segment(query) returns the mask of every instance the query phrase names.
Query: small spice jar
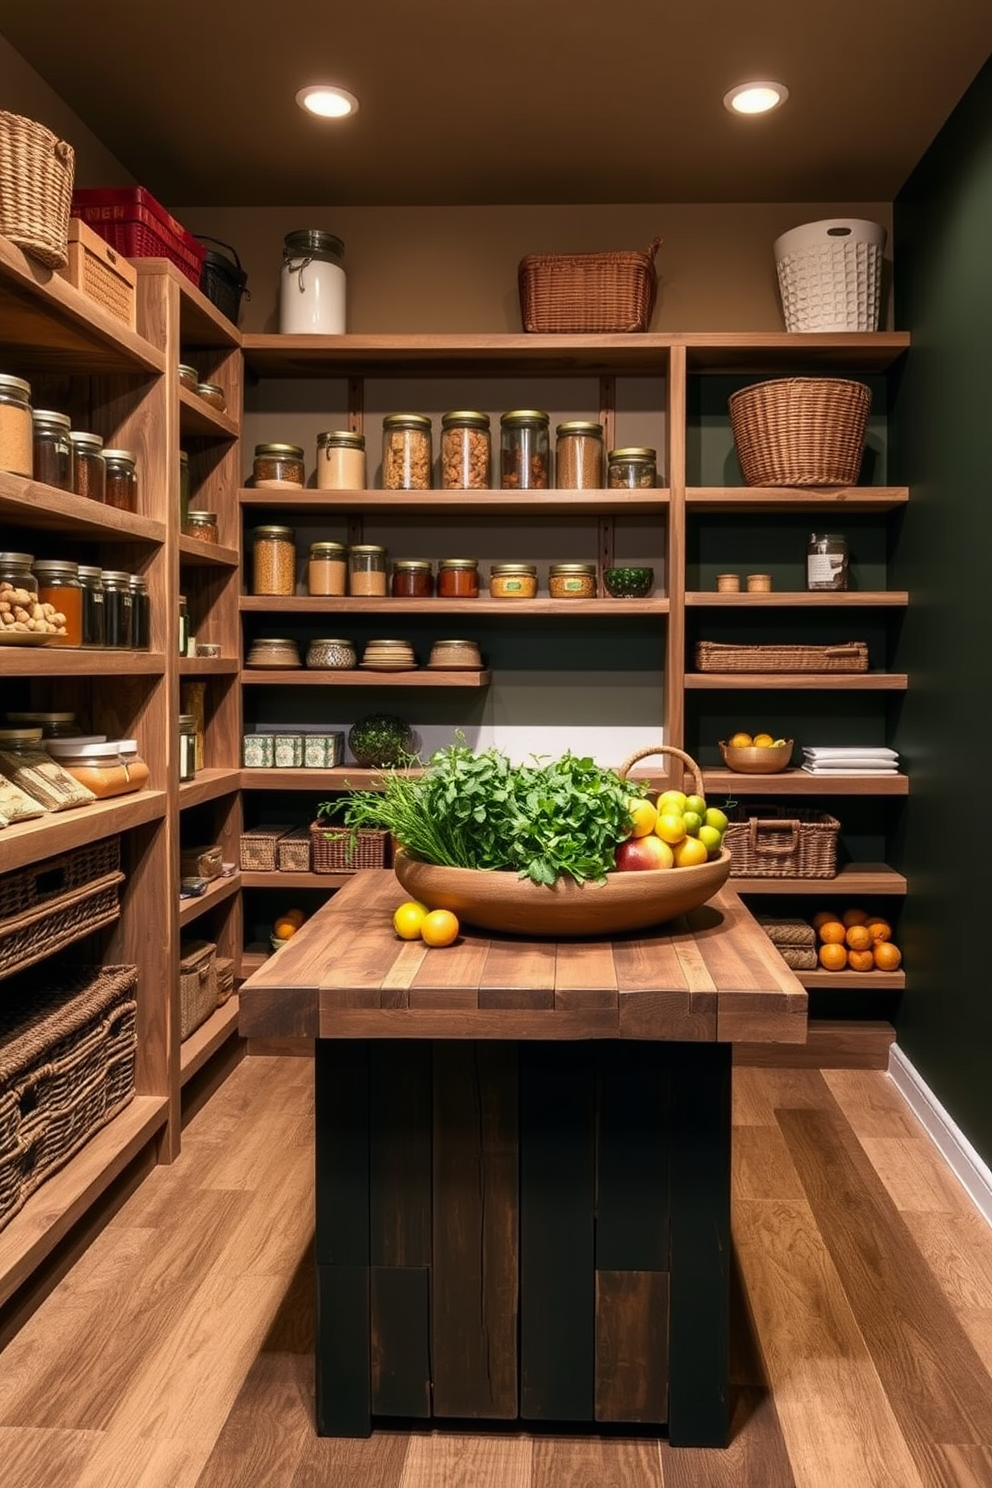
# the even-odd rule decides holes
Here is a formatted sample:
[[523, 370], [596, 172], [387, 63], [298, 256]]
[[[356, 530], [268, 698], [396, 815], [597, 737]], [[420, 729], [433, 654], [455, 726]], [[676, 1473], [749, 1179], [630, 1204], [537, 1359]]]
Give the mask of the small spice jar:
[[746, 583], [747, 591], [752, 593], [759, 592], [770, 592], [772, 588], [772, 580], [770, 574], [763, 574], [758, 573], [747, 575]]
[[429, 668], [455, 670], [478, 669], [482, 668], [482, 659], [477, 642], [469, 639], [456, 638], [438, 640], [433, 643], [427, 664]]
[[386, 548], [382, 546], [373, 544], [356, 544], [349, 549], [349, 587], [351, 595], [362, 597], [384, 597], [387, 592]]
[[436, 594], [441, 598], [477, 598], [479, 593], [478, 560], [473, 558], [452, 558], [439, 561]]
[[600, 489], [603, 485], [603, 429], [599, 423], [576, 420], [558, 424], [556, 432], [555, 478], [557, 488], [579, 490]]
[[205, 381], [199, 381], [196, 387], [196, 392], [199, 397], [210, 406], [220, 412], [226, 412], [227, 404], [225, 391], [220, 385]]
[[318, 433], [316, 451], [316, 488], [323, 490], [364, 490], [367, 484], [365, 441], [364, 434], [346, 429]]
[[12, 375], [0, 374], [0, 469], [29, 478], [33, 476], [33, 422], [30, 401], [31, 392], [29, 383]]
[[247, 658], [247, 666], [254, 667], [280, 669], [292, 669], [299, 668], [301, 664], [299, 649], [296, 641], [288, 638], [259, 638], [253, 642]]
[[132, 648], [138, 650], [148, 650], [150, 645], [150, 600], [146, 581], [142, 575], [131, 574], [129, 580], [132, 602]]
[[69, 647], [80, 647], [82, 643], [82, 591], [79, 580], [77, 563], [65, 560], [35, 560], [34, 572], [38, 582], [38, 597], [40, 602], [50, 604], [64, 616], [65, 633], [51, 636], [51, 644]]
[[178, 367], [178, 374], [180, 385], [193, 393], [198, 392], [199, 382], [199, 375], [197, 369], [191, 365], [180, 363]]
[[409, 413], [387, 414], [383, 419], [382, 472], [383, 488], [387, 490], [425, 490], [431, 488], [432, 459], [432, 426], [430, 418], [425, 415]]
[[549, 485], [550, 443], [548, 414], [537, 410], [516, 410], [504, 413], [501, 418], [500, 462], [501, 468], [501, 488], [506, 489], [546, 489]]
[[184, 536], [215, 544], [219, 542], [218, 522], [216, 513], [200, 510], [189, 510], [182, 530]]
[[82, 591], [82, 647], [87, 648], [101, 648], [105, 643], [104, 596], [101, 568], [89, 565], [78, 565], [78, 575]]
[[657, 481], [656, 451], [649, 447], [620, 447], [609, 451], [607, 459], [608, 463], [607, 485], [611, 489], [634, 489], [653, 488]]
[[331, 541], [320, 541], [310, 545], [307, 569], [307, 593], [313, 596], [344, 596], [347, 591], [347, 571], [348, 551], [344, 544]]
[[508, 598], [531, 599], [536, 597], [538, 588], [536, 565], [524, 563], [501, 563], [490, 566], [489, 592], [492, 598]]
[[393, 562], [390, 593], [393, 597], [404, 598], [430, 598], [434, 592], [434, 581], [431, 560], [413, 559], [404, 559]]
[[807, 551], [807, 591], [839, 591], [847, 589], [848, 577], [848, 553], [845, 536], [838, 534], [814, 534], [810, 536]]
[[357, 652], [354, 644], [350, 639], [334, 638], [318, 638], [311, 641], [307, 651], [306, 664], [308, 668], [349, 670], [357, 668]]
[[460, 489], [473, 490], [489, 488], [491, 477], [491, 449], [490, 420], [487, 414], [473, 411], [456, 411], [443, 414], [442, 420], [441, 451], [441, 484], [443, 489]]
[[70, 439], [70, 420], [68, 416], [58, 412], [35, 409], [32, 414], [33, 426], [33, 461], [34, 479], [67, 492], [72, 489], [72, 449]]
[[721, 573], [716, 576], [716, 586], [718, 592], [729, 593], [740, 592], [740, 577], [738, 573]]
[[132, 642], [132, 624], [133, 596], [130, 584], [131, 575], [124, 571], [104, 571], [102, 577], [104, 594], [105, 644], [108, 648], [130, 649]]
[[72, 455], [72, 490], [78, 495], [101, 502], [105, 501], [106, 467], [103, 455], [103, 439], [98, 435], [84, 431], [70, 431], [69, 437]]
[[119, 510], [133, 513], [138, 510], [138, 484], [136, 468], [136, 457], [132, 452], [120, 449], [104, 449], [103, 456], [106, 470], [105, 483], [105, 501], [107, 505]]
[[584, 599], [595, 598], [597, 593], [597, 568], [595, 563], [558, 563], [549, 566], [549, 594], [553, 599]]
[[178, 716], [179, 776], [180, 783], [193, 780], [196, 774], [196, 720], [192, 714], [181, 714]]
[[295, 532], [292, 527], [278, 525], [267, 525], [254, 528], [253, 543], [253, 569], [252, 594], [259, 595], [292, 596], [295, 592], [296, 557], [295, 548]]
[[253, 464], [253, 482], [255, 487], [274, 488], [289, 486], [302, 487], [305, 483], [304, 453], [302, 447], [286, 443], [266, 443], [255, 445]]

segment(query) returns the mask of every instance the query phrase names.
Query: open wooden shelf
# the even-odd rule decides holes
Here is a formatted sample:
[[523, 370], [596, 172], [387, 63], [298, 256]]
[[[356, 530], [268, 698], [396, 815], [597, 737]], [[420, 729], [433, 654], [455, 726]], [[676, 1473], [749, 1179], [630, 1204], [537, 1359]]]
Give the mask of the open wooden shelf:
[[414, 513], [419, 516], [456, 515], [460, 524], [475, 518], [503, 516], [575, 519], [576, 514], [631, 514], [643, 516], [655, 514], [670, 502], [669, 488], [572, 490], [554, 489], [518, 491], [497, 489], [392, 491], [380, 490], [333, 491], [293, 488], [242, 488], [238, 497], [244, 509], [277, 507], [281, 513], [346, 512]]
[[152, 518], [115, 510], [100, 502], [23, 477], [0, 471], [0, 520], [5, 525], [50, 531], [83, 537], [159, 545], [165, 542], [166, 529], [163, 523]]
[[178, 805], [181, 811], [214, 800], [238, 790], [241, 783], [241, 773], [238, 769], [226, 768], [206, 768], [197, 772], [193, 780], [180, 784]]
[[167, 810], [167, 795], [164, 791], [145, 790], [56, 813], [46, 813], [45, 817], [12, 824], [3, 830], [2, 841], [4, 871], [21, 867], [84, 845], [90, 842], [164, 818]]
[[687, 672], [684, 680], [686, 689], [701, 690], [781, 691], [905, 691], [908, 685], [907, 674], [868, 671], [863, 673], [699, 673]]
[[861, 973], [849, 970], [834, 972], [824, 970], [802, 971], [796, 973], [799, 980], [808, 990], [856, 990], [868, 994], [879, 991], [903, 991], [905, 987], [905, 974], [901, 969], [892, 973], [875, 970]]
[[278, 598], [267, 596], [241, 596], [240, 605], [242, 613], [270, 613], [284, 619], [290, 616], [325, 615], [332, 610], [335, 616], [353, 614], [425, 615], [441, 619], [450, 616], [499, 616], [502, 620], [517, 617], [541, 617], [568, 618], [577, 615], [594, 616], [609, 623], [634, 616], [668, 614], [669, 600], [662, 597], [648, 597], [641, 599], [614, 599], [608, 596], [592, 599], [552, 599], [546, 596], [529, 600], [511, 599], [495, 599], [480, 594], [478, 599], [449, 599], [438, 597], [419, 599], [353, 597], [329, 598], [310, 596]]
[[798, 767], [771, 774], [744, 774], [721, 767], [703, 768], [704, 794], [715, 797], [722, 794], [738, 796], [761, 795], [784, 796], [905, 796], [909, 790], [909, 777], [899, 773], [866, 772], [846, 774], [813, 775]]
[[230, 1038], [237, 1036], [238, 1007], [238, 997], [236, 992], [180, 1044], [180, 1077], [182, 1086], [197, 1073]]
[[189, 898], [179, 898], [178, 922], [182, 930], [218, 905], [239, 893], [241, 885], [239, 876], [236, 871], [231, 877], [219, 877], [209, 882], [207, 889], [202, 895]]
[[833, 518], [841, 518], [844, 511], [889, 511], [908, 502], [909, 490], [906, 486], [809, 488], [744, 486], [690, 487], [686, 489], [685, 502], [689, 511], [731, 512], [742, 509], [754, 512], [785, 510], [813, 511], [822, 508]]
[[866, 863], [862, 864], [849, 863], [842, 866], [833, 879], [759, 878], [733, 875], [729, 881], [739, 894], [784, 895], [801, 895], [806, 897], [869, 896], [904, 896], [907, 891], [907, 882], [904, 875], [885, 864]]
[[683, 599], [687, 607], [708, 608], [831, 608], [850, 609], [854, 608], [905, 607], [909, 603], [908, 591], [847, 591], [839, 592], [810, 591], [786, 591], [725, 593], [710, 591], [687, 591]]
[[322, 873], [308, 872], [241, 870], [241, 883], [244, 888], [278, 889], [291, 888], [316, 889], [329, 891], [344, 886], [352, 877], [352, 873]]
[[311, 686], [396, 688], [411, 687], [444, 688], [482, 688], [490, 685], [492, 673], [486, 669], [454, 671], [418, 667], [403, 671], [339, 669], [244, 670], [241, 675], [242, 685], [252, 686], [305, 687]]
[[237, 569], [240, 565], [240, 553], [238, 549], [217, 543], [206, 542], [199, 539], [180, 535], [178, 542], [181, 566], [224, 567]]

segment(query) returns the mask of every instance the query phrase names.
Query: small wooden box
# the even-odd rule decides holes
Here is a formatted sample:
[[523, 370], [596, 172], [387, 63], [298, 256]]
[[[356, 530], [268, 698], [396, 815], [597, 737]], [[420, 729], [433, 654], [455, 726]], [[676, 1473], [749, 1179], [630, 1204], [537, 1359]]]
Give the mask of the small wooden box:
[[68, 262], [58, 273], [82, 293], [133, 330], [136, 325], [136, 295], [137, 273], [133, 266], [84, 222], [71, 217], [68, 226]]

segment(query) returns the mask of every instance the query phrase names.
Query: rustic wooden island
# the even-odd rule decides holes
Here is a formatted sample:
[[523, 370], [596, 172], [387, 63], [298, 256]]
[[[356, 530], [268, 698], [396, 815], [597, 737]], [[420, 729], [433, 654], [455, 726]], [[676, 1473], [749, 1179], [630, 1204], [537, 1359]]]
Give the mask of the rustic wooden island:
[[729, 885], [701, 908], [667, 924], [602, 940], [530, 940], [465, 929], [455, 946], [436, 950], [395, 937], [391, 914], [404, 895], [390, 869], [361, 871], [241, 987], [239, 1027], [248, 1038], [303, 1037], [315, 1044], [317, 1333], [316, 1420], [320, 1435], [368, 1435], [376, 1417], [658, 1424], [676, 1445], [723, 1446], [728, 1440], [729, 1226], [732, 1045], [737, 1042], [797, 1043], [806, 1038], [806, 994]]

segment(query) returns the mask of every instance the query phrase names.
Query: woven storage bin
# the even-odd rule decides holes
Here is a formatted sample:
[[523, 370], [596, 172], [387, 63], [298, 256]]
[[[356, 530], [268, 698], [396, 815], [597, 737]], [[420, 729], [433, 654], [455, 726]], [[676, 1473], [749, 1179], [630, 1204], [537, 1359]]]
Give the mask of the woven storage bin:
[[74, 174], [74, 151], [70, 145], [39, 123], [16, 114], [0, 110], [0, 233], [32, 256], [51, 268], [59, 269], [67, 262], [68, 252], [67, 240]]
[[242, 870], [253, 871], [275, 871], [277, 867], [277, 842], [294, 829], [291, 823], [271, 826], [255, 828], [240, 834], [240, 866]]
[[196, 940], [182, 943], [180, 947], [180, 1040], [184, 1039], [205, 1021], [217, 1006], [216, 944], [206, 941]]
[[697, 670], [703, 672], [776, 673], [862, 673], [868, 671], [868, 649], [866, 641], [854, 641], [832, 645], [751, 645], [706, 641], [701, 641], [696, 644], [695, 661]]
[[198, 288], [205, 252], [204, 246], [191, 234], [146, 190], [140, 187], [82, 189], [72, 196], [72, 210], [120, 253], [130, 258], [165, 257], [171, 262]]
[[87, 934], [118, 919], [120, 914], [119, 887], [125, 877], [119, 870], [120, 838], [113, 835], [0, 876], [0, 977], [5, 977], [36, 963]]
[[798, 917], [777, 917], [758, 914], [754, 917], [767, 936], [777, 947], [814, 948], [816, 944], [816, 933], [813, 925]]
[[832, 219], [800, 225], [777, 238], [773, 247], [786, 331], [793, 332], [873, 332], [878, 329], [885, 229], [878, 223], [857, 219]]
[[575, 254], [526, 255], [518, 265], [518, 284], [523, 330], [532, 333], [561, 333], [568, 334], [642, 332], [648, 329], [657, 294], [657, 276], [654, 259], [663, 239], [656, 238], [645, 253], [629, 251]]
[[218, 957], [215, 961], [216, 979], [216, 992], [217, 1006], [223, 1006], [233, 994], [234, 988], [234, 963], [232, 959]]
[[388, 833], [373, 829], [360, 828], [353, 832], [349, 827], [331, 825], [321, 822], [311, 824], [312, 859], [313, 871], [317, 873], [347, 873], [366, 868], [385, 867]]
[[306, 872], [310, 870], [311, 862], [311, 833], [309, 827], [298, 827], [285, 835], [276, 843], [277, 870], [285, 872]]
[[39, 1186], [133, 1098], [135, 1089], [137, 967], [114, 966], [79, 968], [52, 981], [35, 976], [10, 984], [0, 1005], [0, 1228], [5, 1224]]
[[223, 848], [217, 844], [206, 846], [196, 847], [180, 850], [180, 877], [200, 877], [210, 881], [220, 876], [222, 871]]
[[724, 845], [731, 853], [730, 877], [829, 879], [836, 877], [837, 845], [841, 822], [827, 813], [773, 803], [751, 803], [748, 807], [738, 806], [728, 813], [730, 821], [724, 836]]
[[95, 303], [133, 330], [136, 324], [136, 294], [137, 272], [114, 248], [78, 218], [71, 218], [68, 227], [68, 262], [59, 272], [62, 277]]
[[855, 485], [860, 470], [871, 398], [870, 389], [863, 383], [844, 379], [803, 377], [775, 379], [740, 389], [729, 397], [730, 420], [742, 472], [747, 486], [783, 486], [808, 487]]

